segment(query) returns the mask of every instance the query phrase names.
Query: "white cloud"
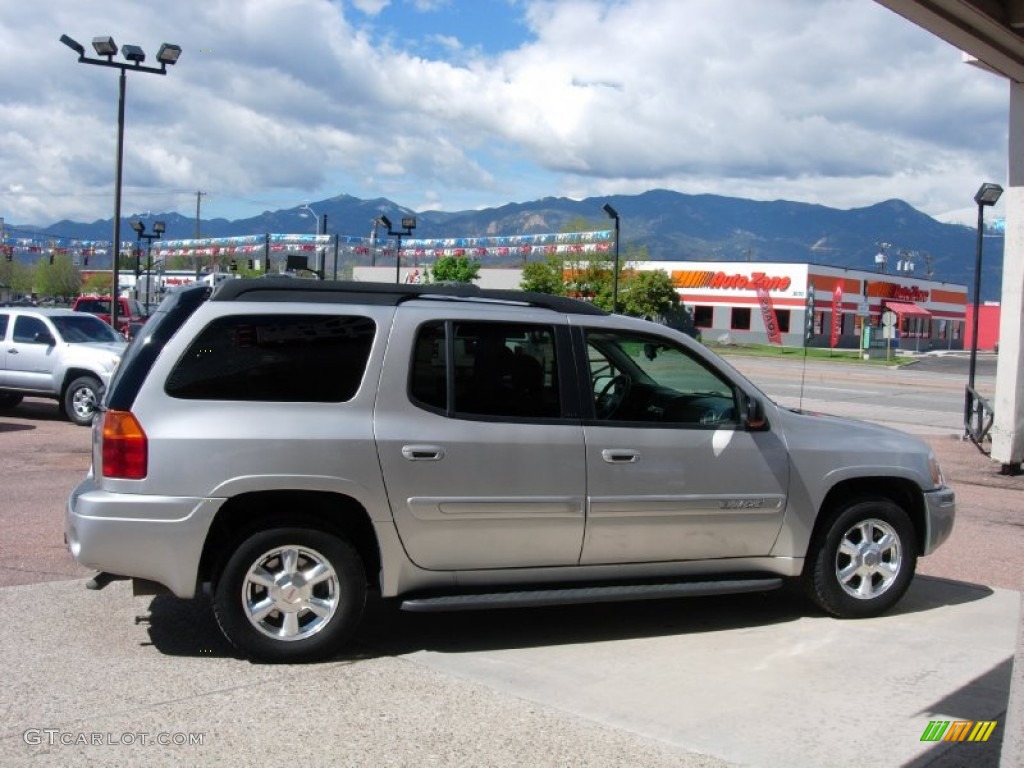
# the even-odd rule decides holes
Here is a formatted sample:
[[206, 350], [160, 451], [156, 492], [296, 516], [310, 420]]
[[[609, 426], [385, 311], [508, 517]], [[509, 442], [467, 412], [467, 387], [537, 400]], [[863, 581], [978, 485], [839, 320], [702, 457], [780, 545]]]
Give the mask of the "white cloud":
[[[214, 202], [203, 213], [232, 218], [257, 214], [270, 198], [285, 206], [344, 192], [366, 198], [386, 196], [403, 205], [454, 210], [543, 197], [634, 193], [656, 188], [854, 207], [897, 197], [933, 214], [960, 208], [982, 180], [1001, 180], [1005, 174], [1007, 89], [1002, 80], [961, 63], [960, 53], [877, 4], [863, 0], [579, 0], [494, 2], [494, 24], [525, 24], [529, 39], [514, 50], [488, 55], [477, 41], [460, 41], [457, 28], [429, 36], [450, 59], [426, 58], [404, 52], [416, 26], [416, 2], [388, 8], [388, 0], [224, 0], [168, 6], [125, 0], [83, 6], [73, 0], [54, 0], [9, 11], [0, 35], [0, 177], [0, 212], [9, 222], [44, 223], [64, 218], [109, 218], [115, 146], [116, 77], [113, 71], [80, 65], [56, 40], [63, 31], [86, 43], [95, 33], [142, 45], [151, 55], [162, 41], [182, 44], [183, 58], [165, 77], [128, 74], [123, 210], [189, 210], [197, 188], [208, 191]], [[419, 3], [421, 12], [457, 13], [459, 3]], [[379, 18], [392, 9], [404, 27]]]

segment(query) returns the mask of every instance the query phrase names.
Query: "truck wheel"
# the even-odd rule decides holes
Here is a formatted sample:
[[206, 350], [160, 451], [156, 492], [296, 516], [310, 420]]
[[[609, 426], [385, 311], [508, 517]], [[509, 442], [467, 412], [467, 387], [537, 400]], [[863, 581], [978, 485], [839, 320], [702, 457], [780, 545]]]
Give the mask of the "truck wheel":
[[91, 376], [82, 376], [72, 381], [65, 391], [63, 398], [63, 410], [68, 419], [79, 426], [90, 426], [100, 403], [102, 385], [100, 381]]
[[23, 399], [22, 395], [14, 393], [0, 393], [0, 409], [14, 408], [21, 403]]
[[879, 615], [895, 604], [907, 590], [916, 568], [917, 554], [913, 526], [907, 513], [889, 499], [855, 499], [839, 508], [831, 522], [812, 542], [804, 574], [805, 586], [811, 598], [824, 610], [840, 618], [861, 618]]
[[360, 555], [348, 542], [319, 530], [303, 528], [282, 528], [261, 531], [242, 540], [227, 559], [214, 590], [214, 611], [221, 630], [236, 648], [250, 658], [272, 662], [304, 662], [325, 659], [337, 654], [352, 635], [360, 622], [366, 599], [366, 580]]

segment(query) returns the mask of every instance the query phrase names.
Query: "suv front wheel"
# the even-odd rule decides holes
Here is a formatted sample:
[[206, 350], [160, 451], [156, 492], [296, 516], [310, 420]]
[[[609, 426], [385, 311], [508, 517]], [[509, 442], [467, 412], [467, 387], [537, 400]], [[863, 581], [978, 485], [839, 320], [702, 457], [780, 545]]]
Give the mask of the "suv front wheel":
[[824, 610], [840, 618], [861, 618], [879, 615], [897, 602], [908, 588], [916, 567], [917, 554], [913, 525], [904, 509], [891, 501], [880, 498], [852, 500], [839, 508], [829, 524], [815, 540], [809, 552], [804, 578], [808, 594]]
[[242, 540], [227, 559], [214, 590], [214, 610], [219, 626], [230, 642], [247, 657], [270, 662], [304, 662], [324, 659], [335, 655], [353, 634], [361, 619], [366, 597], [366, 579], [360, 555], [349, 543], [331, 534], [311, 528], [281, 528], [261, 531]]

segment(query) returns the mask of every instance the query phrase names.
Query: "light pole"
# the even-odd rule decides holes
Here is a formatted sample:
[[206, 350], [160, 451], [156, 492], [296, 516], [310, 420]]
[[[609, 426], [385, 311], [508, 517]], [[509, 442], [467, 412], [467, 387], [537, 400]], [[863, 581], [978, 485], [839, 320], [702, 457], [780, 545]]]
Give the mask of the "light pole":
[[606, 203], [602, 208], [608, 216], [614, 219], [615, 225], [615, 241], [614, 264], [613, 287], [613, 314], [617, 313], [618, 307], [619, 265], [620, 217], [618, 213], [611, 205]]
[[[137, 234], [137, 239], [140, 243], [142, 238], [147, 240], [147, 267], [146, 298], [145, 302], [147, 314], [149, 310], [150, 296], [150, 289], [152, 277], [152, 262], [151, 247], [153, 239], [161, 239], [166, 227], [164, 221], [155, 221], [153, 224], [153, 233], [145, 233], [145, 224], [140, 220], [132, 220], [131, 226]], [[140, 254], [136, 258], [136, 301], [138, 298], [139, 260]]]
[[403, 217], [401, 221], [402, 225], [402, 230], [396, 231], [392, 229], [392, 223], [386, 216], [382, 215], [379, 218], [381, 224], [387, 228], [389, 236], [397, 237], [396, 264], [396, 284], [400, 282], [401, 237], [412, 235], [412, 230], [416, 228], [416, 221], [415, 217]]
[[984, 224], [984, 207], [995, 205], [1004, 190], [999, 184], [985, 182], [981, 185], [974, 198], [978, 208], [977, 235], [974, 276], [972, 320], [972, 333], [968, 383], [965, 395], [965, 426], [969, 424], [972, 411], [972, 404], [975, 397], [974, 389], [977, 355], [980, 291], [980, 276], [982, 260], [982, 251]]
[[165, 75], [167, 65], [176, 64], [182, 49], [176, 45], [165, 43], [160, 46], [156, 57], [160, 68], [143, 66], [145, 52], [138, 45], [123, 45], [121, 52], [127, 63], [114, 61], [113, 57], [118, 53], [118, 47], [111, 37], [97, 37], [91, 42], [96, 54], [105, 58], [90, 58], [86, 56], [84, 46], [63, 33], [59, 40], [78, 54], [78, 62], [120, 69], [119, 86], [117, 148], [115, 175], [115, 194], [113, 232], [114, 251], [113, 266], [113, 283], [111, 307], [111, 325], [116, 331], [118, 310], [121, 200], [124, 129], [124, 110], [126, 86], [126, 70]]
[[197, 242], [195, 247], [196, 251], [195, 262], [195, 278], [198, 283], [201, 270], [200, 258], [198, 254], [199, 248], [198, 242], [201, 237], [201, 226], [200, 209], [202, 197], [206, 193], [197, 189], [196, 196], [196, 207], [195, 230], [195, 234], [194, 238]]
[[[308, 203], [304, 203], [299, 207], [308, 211], [314, 221], [314, 233], [318, 238], [321, 233], [320, 228], [320, 219]], [[318, 269], [312, 271], [322, 279], [324, 278], [323, 262], [325, 261], [320, 250], [318, 242], [316, 248], [317, 258], [317, 263]], [[324, 216], [324, 234], [326, 234], [326, 213]]]

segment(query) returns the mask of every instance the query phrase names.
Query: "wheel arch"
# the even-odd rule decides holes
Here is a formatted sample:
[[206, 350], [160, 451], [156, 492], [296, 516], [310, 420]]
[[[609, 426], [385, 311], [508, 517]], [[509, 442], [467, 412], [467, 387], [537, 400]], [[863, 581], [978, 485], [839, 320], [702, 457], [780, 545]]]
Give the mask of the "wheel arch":
[[925, 503], [919, 487], [911, 480], [898, 477], [863, 477], [843, 480], [830, 489], [823, 500], [815, 520], [808, 549], [812, 551], [814, 543], [827, 533], [830, 524], [844, 507], [857, 500], [880, 499], [891, 501], [900, 507], [907, 513], [914, 528], [917, 555], [923, 555], [927, 533], [925, 518]]
[[88, 368], [73, 366], [64, 370], [58, 393], [60, 399], [63, 400], [68, 388], [72, 382], [81, 377], [87, 377], [96, 379], [102, 391], [103, 385], [103, 378], [94, 371]]
[[344, 538], [356, 549], [363, 563], [368, 585], [379, 586], [381, 557], [376, 533], [366, 509], [352, 497], [330, 492], [295, 489], [244, 492], [227, 500], [220, 508], [209, 529], [200, 559], [198, 578], [200, 583], [217, 580], [224, 563], [231, 553], [229, 547], [243, 537], [270, 528], [306, 526]]

